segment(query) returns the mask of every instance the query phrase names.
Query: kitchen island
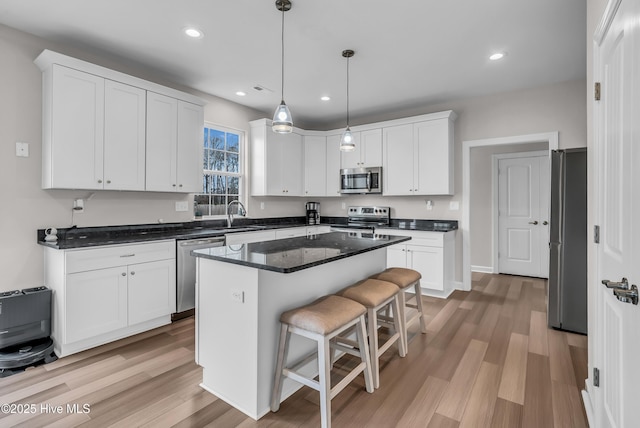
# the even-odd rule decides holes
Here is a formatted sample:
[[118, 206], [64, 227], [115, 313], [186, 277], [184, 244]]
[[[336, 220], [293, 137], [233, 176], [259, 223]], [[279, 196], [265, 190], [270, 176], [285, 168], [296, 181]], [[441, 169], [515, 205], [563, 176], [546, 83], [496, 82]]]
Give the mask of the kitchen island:
[[[326, 234], [197, 250], [192, 253], [198, 258], [198, 268], [196, 292], [196, 362], [203, 367], [202, 387], [253, 418], [258, 419], [268, 413], [274, 374], [280, 314], [284, 311], [309, 303], [319, 297], [335, 292], [386, 268], [386, 247], [411, 239], [407, 237], [380, 235], [357, 232], [332, 232]], [[290, 344], [289, 357], [294, 360], [314, 349], [314, 344], [306, 339], [293, 336]], [[302, 386], [286, 378], [283, 387], [283, 400]], [[317, 371], [317, 365], [314, 361], [304, 368], [309, 375]]]

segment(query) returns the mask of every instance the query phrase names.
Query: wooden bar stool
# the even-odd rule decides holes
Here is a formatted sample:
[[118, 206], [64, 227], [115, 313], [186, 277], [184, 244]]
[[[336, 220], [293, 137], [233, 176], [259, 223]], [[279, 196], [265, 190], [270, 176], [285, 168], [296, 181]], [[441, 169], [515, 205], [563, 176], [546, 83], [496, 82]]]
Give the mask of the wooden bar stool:
[[[280, 318], [281, 326], [275, 375], [271, 404], [271, 409], [274, 413], [279, 410], [282, 391], [283, 378], [287, 377], [312, 388], [320, 392], [321, 427], [331, 427], [331, 400], [355, 378], [363, 371], [367, 393], [374, 391], [365, 327], [365, 307], [355, 301], [335, 295], [330, 295], [321, 298], [308, 305], [282, 313]], [[316, 341], [319, 377], [318, 381], [301, 374], [295, 370], [315, 359], [315, 351], [290, 366], [286, 365], [291, 334], [296, 334]], [[361, 358], [361, 362], [337, 384], [332, 389], [330, 375], [332, 365], [331, 347]], [[342, 333], [355, 327], [359, 349], [345, 347], [332, 341]]]
[[[402, 339], [402, 321], [398, 287], [390, 282], [368, 278], [342, 290], [336, 294], [356, 301], [367, 308], [367, 319], [369, 343], [369, 350], [371, 354], [371, 362], [374, 384], [375, 388], [379, 388], [379, 356], [390, 348], [393, 343], [398, 342], [399, 354], [402, 358], [407, 354]], [[393, 326], [396, 331], [379, 347], [378, 327], [379, 323]], [[378, 313], [387, 309], [391, 307], [393, 318]]]
[[[408, 327], [415, 321], [419, 319], [422, 333], [426, 334], [426, 323], [425, 323], [423, 306], [421, 298], [421, 288], [420, 284], [421, 274], [415, 270], [406, 268], [392, 267], [370, 277], [376, 279], [393, 283], [401, 290], [400, 295], [400, 309], [401, 319], [403, 323], [402, 333], [405, 350], [408, 352]], [[415, 294], [416, 304], [410, 304], [405, 295], [406, 291], [413, 291]], [[418, 311], [407, 320], [407, 313], [406, 308], [416, 309]]]

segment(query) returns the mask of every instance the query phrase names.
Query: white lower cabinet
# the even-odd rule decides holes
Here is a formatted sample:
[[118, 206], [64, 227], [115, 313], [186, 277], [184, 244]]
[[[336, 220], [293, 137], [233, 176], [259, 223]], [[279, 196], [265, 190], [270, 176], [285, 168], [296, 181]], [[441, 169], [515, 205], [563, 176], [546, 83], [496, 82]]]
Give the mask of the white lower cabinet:
[[68, 355], [163, 325], [171, 323], [171, 315], [175, 310], [176, 295], [175, 256], [175, 240], [168, 240], [149, 243], [99, 247], [85, 249], [59, 250], [45, 248], [45, 285], [54, 291], [53, 300], [52, 336], [56, 353], [59, 357]]
[[411, 236], [413, 240], [387, 247], [387, 267], [403, 267], [416, 270], [422, 275], [421, 286], [424, 294], [439, 297], [446, 297], [454, 290], [455, 260], [455, 232], [440, 232], [410, 231], [390, 229], [376, 229], [376, 233], [385, 233], [390, 235]]

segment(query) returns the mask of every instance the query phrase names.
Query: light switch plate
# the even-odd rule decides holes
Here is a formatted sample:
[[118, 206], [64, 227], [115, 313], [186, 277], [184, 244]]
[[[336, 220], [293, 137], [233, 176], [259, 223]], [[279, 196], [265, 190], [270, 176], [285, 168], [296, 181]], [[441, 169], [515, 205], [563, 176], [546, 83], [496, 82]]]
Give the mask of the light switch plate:
[[16, 142], [16, 156], [19, 157], [29, 157], [29, 145], [28, 143], [20, 142]]
[[244, 303], [244, 293], [242, 290], [232, 289], [230, 292], [231, 301], [232, 300], [240, 303]]
[[189, 206], [188, 201], [182, 201], [178, 202], [175, 202], [175, 211], [180, 212], [185, 212], [189, 210]]
[[450, 201], [449, 209], [453, 211], [455, 211], [459, 210], [459, 202], [457, 201]]

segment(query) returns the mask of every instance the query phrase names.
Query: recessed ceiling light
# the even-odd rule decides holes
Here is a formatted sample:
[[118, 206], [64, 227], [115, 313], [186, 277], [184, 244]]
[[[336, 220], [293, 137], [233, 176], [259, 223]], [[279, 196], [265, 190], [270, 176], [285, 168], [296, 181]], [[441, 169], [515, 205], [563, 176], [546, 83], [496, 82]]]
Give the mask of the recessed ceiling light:
[[329, 101], [331, 98], [328, 96], [322, 96], [321, 99], [323, 101]]
[[236, 95], [241, 96], [246, 96], [246, 93], [242, 91], [238, 91], [237, 90]]
[[192, 38], [202, 38], [204, 35], [202, 31], [194, 27], [187, 27], [183, 29], [183, 30], [186, 35]]
[[503, 52], [497, 52], [499, 53], [495, 53], [490, 56], [489, 59], [493, 61], [501, 59], [507, 54]]

